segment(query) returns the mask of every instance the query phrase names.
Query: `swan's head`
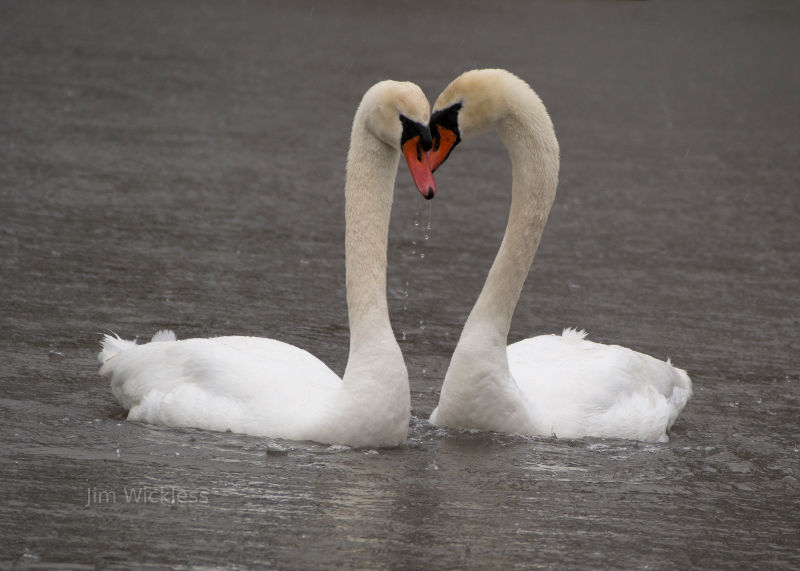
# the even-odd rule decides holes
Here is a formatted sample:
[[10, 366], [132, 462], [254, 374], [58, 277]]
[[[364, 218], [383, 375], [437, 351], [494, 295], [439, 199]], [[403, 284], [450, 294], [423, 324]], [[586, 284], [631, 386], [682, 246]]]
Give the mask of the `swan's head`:
[[369, 89], [362, 100], [359, 111], [365, 113], [364, 122], [367, 129], [371, 134], [384, 143], [402, 152], [405, 158], [417, 188], [426, 199], [431, 199], [435, 195], [436, 187], [428, 161], [427, 153], [432, 147], [432, 137], [428, 125], [430, 118], [430, 104], [420, 88], [415, 83], [386, 80], [378, 83]]
[[447, 158], [455, 146], [463, 139], [474, 137], [493, 127], [505, 117], [514, 106], [514, 100], [518, 94], [533, 94], [531, 88], [522, 80], [510, 72], [500, 69], [482, 69], [465, 72], [450, 83], [439, 96], [434, 105], [430, 126], [433, 139], [433, 147], [429, 157], [430, 166], [434, 172]]

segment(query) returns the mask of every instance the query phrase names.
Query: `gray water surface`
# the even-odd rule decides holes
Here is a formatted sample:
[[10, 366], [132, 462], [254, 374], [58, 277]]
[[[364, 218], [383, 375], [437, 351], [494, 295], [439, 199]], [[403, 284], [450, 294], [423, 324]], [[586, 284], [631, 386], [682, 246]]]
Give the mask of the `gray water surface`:
[[[793, 2], [537, 2], [475, 3], [267, 2], [34, 2], [0, 3], [0, 491], [0, 562], [5, 566], [37, 567], [336, 568], [800, 568], [800, 362], [799, 239], [800, 8]], [[495, 135], [464, 143], [437, 175], [438, 197], [423, 202], [404, 168], [399, 171], [389, 248], [388, 292], [391, 316], [409, 367], [413, 406], [409, 440], [398, 449], [354, 450], [202, 431], [168, 429], [126, 421], [94, 363], [101, 332], [146, 339], [160, 328], [173, 328], [180, 338], [236, 334], [274, 337], [308, 349], [341, 373], [347, 357], [342, 191], [350, 122], [362, 93], [386, 77], [417, 82], [432, 100], [460, 71], [489, 66], [510, 69], [534, 85], [552, 114], [563, 153], [557, 201], [513, 322], [510, 341], [574, 326], [587, 329], [594, 340], [632, 347], [687, 368], [695, 383], [694, 395], [665, 445], [594, 439], [562, 440], [437, 429], [428, 424], [453, 347], [500, 242], [510, 199], [510, 162]]]

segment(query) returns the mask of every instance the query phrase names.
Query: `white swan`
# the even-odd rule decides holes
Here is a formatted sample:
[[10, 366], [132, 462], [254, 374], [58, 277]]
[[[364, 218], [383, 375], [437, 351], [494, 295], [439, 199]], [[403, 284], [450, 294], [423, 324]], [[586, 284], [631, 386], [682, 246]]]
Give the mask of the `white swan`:
[[559, 166], [559, 148], [550, 118], [539, 96], [522, 80], [505, 70], [473, 70], [455, 79], [436, 100], [431, 122], [434, 146], [428, 160], [434, 170], [444, 161], [457, 143], [495, 127], [511, 157], [513, 173], [511, 210], [503, 241], [478, 299], [469, 316], [447, 370], [437, 407], [429, 419], [434, 425], [572, 438], [587, 436], [624, 438], [653, 442], [668, 442], [667, 433], [691, 395], [691, 382], [685, 371], [651, 357], [619, 346], [610, 346], [586, 341], [584, 332], [565, 330], [561, 336], [545, 335], [526, 339], [506, 347], [512, 316], [544, 228], [555, 195]]
[[425, 152], [430, 149], [429, 104], [418, 85], [384, 80], [370, 88], [364, 95], [354, 117], [346, 174], [346, 280], [350, 333], [350, 353], [342, 380], [319, 359], [301, 349], [273, 339], [246, 337], [197, 338], [177, 341], [172, 331], [157, 332], [151, 342], [143, 345], [106, 335], [99, 356], [101, 376], [110, 377], [113, 395], [129, 412], [128, 419], [175, 427], [188, 427], [351, 446], [396, 446], [406, 439], [410, 414], [410, 398], [407, 369], [389, 322], [386, 294], [387, 237], [394, 185], [401, 151], [405, 156], [417, 186], [425, 198], [432, 198], [436, 189]]

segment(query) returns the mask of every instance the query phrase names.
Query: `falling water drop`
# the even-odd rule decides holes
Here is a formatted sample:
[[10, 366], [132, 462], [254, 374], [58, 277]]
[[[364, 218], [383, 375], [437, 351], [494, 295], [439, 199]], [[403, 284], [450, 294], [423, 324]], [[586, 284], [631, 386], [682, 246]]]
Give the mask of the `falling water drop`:
[[431, 224], [431, 215], [432, 209], [430, 204], [428, 204], [428, 211], [427, 222], [425, 227], [425, 231], [424, 238], [427, 242], [430, 238]]

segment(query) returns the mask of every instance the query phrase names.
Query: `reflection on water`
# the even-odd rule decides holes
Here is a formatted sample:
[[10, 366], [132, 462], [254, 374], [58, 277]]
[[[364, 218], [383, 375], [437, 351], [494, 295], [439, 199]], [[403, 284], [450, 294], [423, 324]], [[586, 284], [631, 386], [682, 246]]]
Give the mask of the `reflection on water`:
[[[800, 174], [795, 155], [796, 63], [774, 55], [794, 52], [796, 7], [664, 7], [656, 3], [585, 4], [578, 29], [573, 6], [513, 4], [490, 12], [433, 5], [424, 19], [404, 3], [367, 11], [362, 4], [283, 4], [103, 5], [76, 3], [59, 5], [28, 3], [6, 9], [3, 20], [0, 143], [0, 281], [2, 285], [0, 431], [0, 559], [3, 564], [57, 568], [153, 566], [291, 568], [643, 568], [797, 567], [800, 454], [796, 202]], [[418, 81], [431, 98], [456, 74], [475, 65], [505, 65], [535, 84], [551, 111], [562, 145], [561, 184], [545, 235], [512, 325], [511, 341], [572, 326], [589, 329], [591, 337], [671, 359], [692, 374], [696, 392], [664, 446], [593, 438], [571, 441], [438, 429], [426, 423], [461, 327], [499, 244], [508, 209], [509, 162], [496, 138], [473, 140], [437, 174], [438, 198], [423, 203], [401, 168], [390, 231], [388, 288], [390, 312], [411, 376], [413, 414], [408, 442], [397, 449], [360, 450], [128, 423], [93, 362], [102, 331], [146, 338], [165, 326], [185, 337], [233, 334], [270, 336], [307, 348], [341, 374], [347, 357], [343, 232], [343, 165], [353, 108], [368, 85], [387, 76]], [[459, 32], [463, 39], [442, 39], [441, 30]]]

